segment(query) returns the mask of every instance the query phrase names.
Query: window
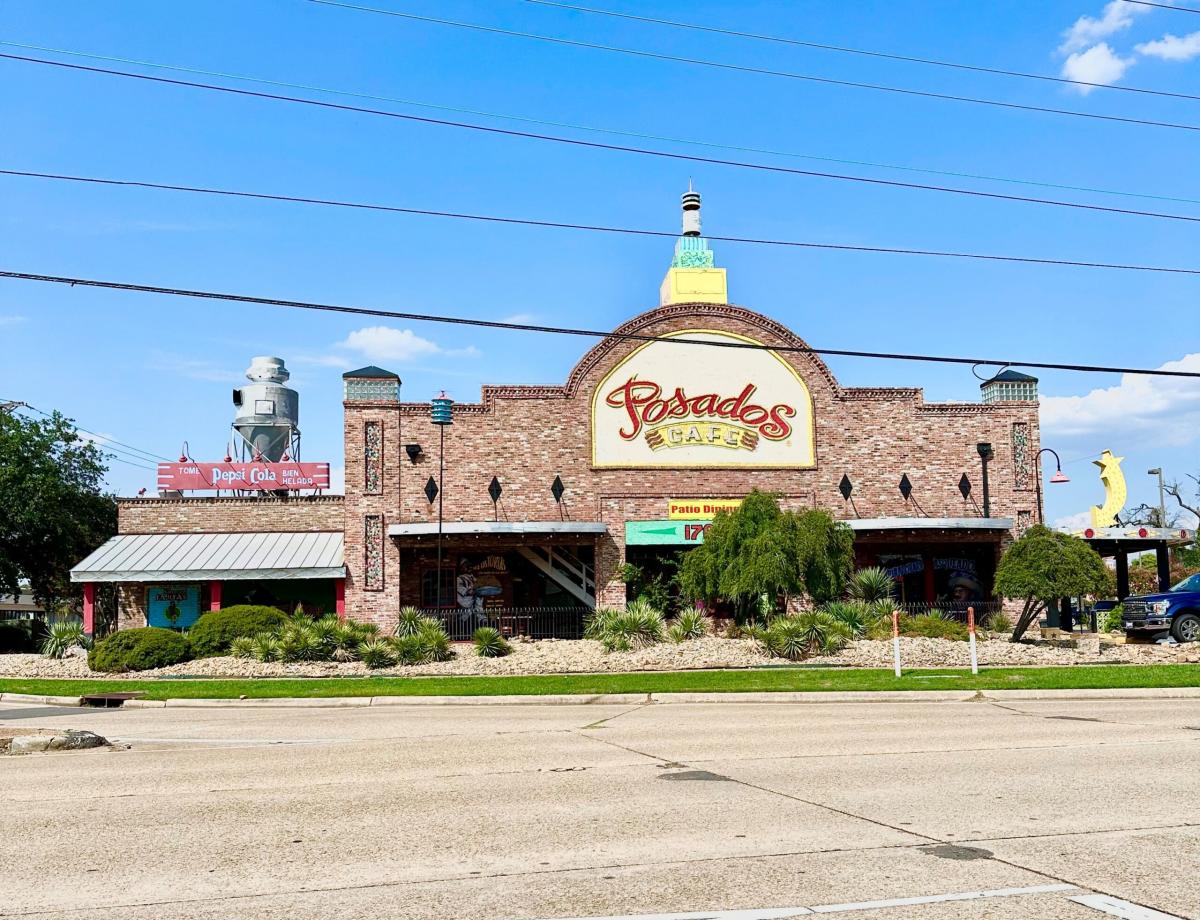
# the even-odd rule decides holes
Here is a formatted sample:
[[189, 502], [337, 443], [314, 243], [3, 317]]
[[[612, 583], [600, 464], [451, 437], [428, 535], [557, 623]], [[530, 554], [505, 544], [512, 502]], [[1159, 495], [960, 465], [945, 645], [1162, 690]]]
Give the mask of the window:
[[[437, 568], [429, 568], [422, 573], [421, 588], [421, 607], [426, 608], [435, 608], [439, 606]], [[440, 598], [442, 607], [454, 607], [456, 603], [455, 586], [456, 577], [455, 568], [444, 566], [441, 570], [441, 593]]]

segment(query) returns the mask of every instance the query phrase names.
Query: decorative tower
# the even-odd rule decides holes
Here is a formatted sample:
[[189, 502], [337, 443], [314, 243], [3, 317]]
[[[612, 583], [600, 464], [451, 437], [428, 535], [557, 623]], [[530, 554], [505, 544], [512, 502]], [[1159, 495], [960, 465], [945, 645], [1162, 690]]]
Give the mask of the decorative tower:
[[682, 235], [677, 241], [672, 262], [660, 289], [660, 305], [695, 302], [724, 304], [728, 302], [726, 269], [714, 267], [714, 255], [706, 239], [701, 236], [701, 196], [693, 188], [689, 179], [689, 189], [682, 197]]

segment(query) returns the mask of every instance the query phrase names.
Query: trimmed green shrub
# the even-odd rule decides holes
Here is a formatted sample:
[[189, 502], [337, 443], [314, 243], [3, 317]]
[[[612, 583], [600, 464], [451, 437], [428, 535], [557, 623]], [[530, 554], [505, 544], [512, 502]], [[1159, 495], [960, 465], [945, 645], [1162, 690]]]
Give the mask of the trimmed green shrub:
[[1123, 613], [1123, 605], [1119, 604], [1102, 614], [1104, 615], [1099, 628], [1103, 631], [1107, 632], [1116, 631], [1122, 631], [1124, 626]]
[[480, 657], [491, 658], [502, 657], [511, 653], [513, 647], [495, 627], [481, 627], [473, 634], [473, 642], [477, 653]]
[[667, 631], [667, 636], [671, 641], [676, 643], [705, 637], [709, 632], [709, 621], [702, 611], [695, 609], [689, 609], [681, 612], [670, 625]]
[[119, 631], [95, 644], [88, 654], [88, 665], [94, 671], [113, 673], [150, 670], [190, 660], [194, 657], [189, 639], [181, 634], [172, 630], [153, 627], [141, 627]]
[[43, 655], [55, 659], [61, 659], [69, 649], [76, 647], [90, 649], [91, 643], [85, 634], [82, 623], [77, 621], [64, 621], [53, 624], [50, 628], [48, 635], [41, 649]]
[[946, 618], [936, 612], [914, 616], [902, 616], [899, 621], [901, 636], [916, 637], [943, 638], [958, 641], [967, 641], [969, 634], [966, 624], [958, 621]]
[[797, 660], [820, 654], [833, 654], [840, 650], [852, 637], [852, 633], [846, 625], [829, 614], [822, 611], [806, 611], [799, 614], [775, 617], [764, 631], [762, 644], [771, 656]]
[[358, 650], [359, 659], [370, 669], [377, 669], [391, 667], [397, 663], [398, 657], [393, 644], [383, 639], [373, 639], [361, 643]]
[[254, 605], [237, 605], [219, 610], [203, 613], [189, 630], [188, 635], [196, 657], [210, 657], [225, 654], [236, 637], [256, 637], [259, 633], [278, 630], [289, 620], [284, 612], [275, 607]]

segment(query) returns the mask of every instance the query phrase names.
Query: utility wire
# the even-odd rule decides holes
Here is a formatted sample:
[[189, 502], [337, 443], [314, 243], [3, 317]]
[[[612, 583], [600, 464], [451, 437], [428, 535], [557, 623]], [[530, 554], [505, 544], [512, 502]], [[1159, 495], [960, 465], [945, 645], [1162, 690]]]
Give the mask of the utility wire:
[[726, 340], [718, 341], [588, 329], [507, 322], [455, 316], [394, 311], [375, 308], [282, 299], [203, 290], [174, 288], [141, 284], [0, 270], [1, 278], [192, 298], [283, 307], [333, 313], [376, 316], [412, 321], [505, 330], [576, 336], [603, 339], [610, 338], [624, 340], [776, 352], [839, 356], [977, 366], [1022, 367], [1094, 373], [1122, 373], [1138, 375], [1200, 379], [1200, 372], [1078, 364], [991, 359], [822, 348], [809, 346], [775, 345]]
[[394, 103], [400, 105], [608, 135], [666, 142], [715, 149], [916, 173], [1116, 196], [1192, 204], [1200, 204], [1200, 199], [1126, 191], [958, 171], [944, 170], [809, 154], [761, 147], [738, 145], [550, 120], [515, 114], [486, 111], [432, 103], [390, 96], [345, 90], [315, 85], [289, 82], [218, 71], [0, 40], [0, 46], [159, 69], [353, 98]]
[[660, 53], [506, 29], [342, 2], [338, 0], [308, 0], [316, 4], [397, 17], [409, 20], [442, 25], [568, 46], [732, 71], [800, 80], [813, 83], [863, 89], [934, 99], [1116, 122], [1181, 130], [1200, 131], [1200, 125], [1158, 121], [1127, 116], [1110, 115], [929, 91], [865, 82], [844, 80], [786, 71]]
[[1200, 13], [1200, 8], [1182, 7], [1167, 3], [1157, 2], [1151, 2], [1151, 0], [1124, 0], [1127, 2], [1143, 6], [1193, 13]]
[[[143, 181], [1, 169], [0, 175], [129, 188], [138, 188], [277, 202], [292, 203], [493, 223], [674, 239], [679, 236], [678, 232], [499, 216], [414, 208], [372, 203]], [[833, 251], [942, 257], [1028, 264], [1108, 269], [1190, 275], [1200, 275], [1200, 268], [1188, 268], [992, 254], [956, 251], [858, 245], [713, 235], [706, 235], [707, 239], [722, 242]]]
[[[127, 448], [121, 452], [137, 460], [156, 462], [160, 460], [167, 461], [168, 458], [149, 452], [117, 440], [109, 436], [92, 431], [77, 424], [72, 420], [67, 419], [75, 430], [89, 434], [105, 443], [96, 445], [114, 451], [120, 448]], [[23, 403], [24, 408], [48, 418], [53, 417], [52, 413], [47, 412], [28, 403]], [[118, 445], [118, 448], [113, 448], [109, 445]], [[156, 467], [144, 467], [148, 469], [156, 469]], [[114, 459], [120, 459], [120, 457], [114, 455]]]
[[773, 35], [763, 34], [632, 14], [606, 9], [588, 7], [550, 0], [525, 0], [538, 5], [702, 32], [841, 53], [983, 73], [1063, 84], [1193, 100], [1200, 100], [1200, 95], [1174, 92], [1141, 87], [1125, 86], [1079, 80], [1050, 75], [977, 65], [834, 45]]
[[905, 182], [880, 178], [802, 169], [754, 162], [701, 156], [626, 145], [611, 144], [560, 136], [401, 113], [322, 100], [238, 88], [5, 53], [0, 53], [0, 59], [39, 64], [71, 70], [115, 76], [155, 83], [201, 89], [248, 97], [308, 105], [327, 109], [386, 117], [416, 123], [458, 128], [503, 136], [545, 141], [577, 147], [635, 154], [675, 160], [749, 169], [767, 172], [855, 182], [870, 185], [957, 194], [980, 198], [1055, 206], [1102, 212], [1195, 222], [1200, 219], [1194, 216], [1105, 206], [947, 186]]

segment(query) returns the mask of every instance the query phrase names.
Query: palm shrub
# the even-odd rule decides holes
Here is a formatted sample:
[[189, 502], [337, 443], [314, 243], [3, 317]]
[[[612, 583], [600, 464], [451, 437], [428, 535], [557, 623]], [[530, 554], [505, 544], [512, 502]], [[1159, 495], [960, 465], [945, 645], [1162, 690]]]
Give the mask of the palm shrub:
[[278, 637], [281, 649], [281, 661], [294, 662], [328, 660], [320, 639], [314, 629], [311, 621], [306, 625], [294, 621], [281, 631]]
[[882, 614], [877, 605], [860, 602], [833, 601], [823, 606], [821, 610], [847, 627], [853, 638], [859, 638], [868, 633], [882, 618]]
[[703, 612], [697, 609], [689, 609], [681, 612], [670, 625], [667, 631], [668, 638], [673, 642], [678, 643], [688, 640], [703, 638], [709, 631], [709, 622]]
[[477, 653], [480, 657], [491, 658], [502, 657], [511, 653], [513, 647], [495, 627], [481, 627], [473, 634], [473, 642]]
[[415, 635], [431, 626], [442, 628], [440, 621], [422, 614], [417, 608], [410, 606], [405, 606], [399, 612], [397, 624], [393, 634], [398, 637]]
[[634, 600], [622, 611], [613, 611], [605, 618], [604, 627], [599, 639], [607, 651], [627, 651], [661, 642], [665, 633], [665, 622], [663, 613], [646, 602], [639, 600]]
[[329, 660], [337, 647], [339, 638], [342, 633], [342, 622], [335, 616], [327, 615], [315, 621], [308, 627], [320, 647], [322, 654], [321, 660]]
[[255, 647], [255, 638], [242, 636], [236, 638], [230, 643], [229, 654], [233, 657], [247, 659], [254, 657]]
[[895, 582], [885, 569], [878, 567], [869, 567], [857, 570], [850, 578], [847, 587], [847, 594], [852, 600], [867, 604], [872, 604], [892, 600]]
[[69, 649], [76, 647], [87, 649], [91, 649], [91, 643], [84, 632], [82, 623], [77, 621], [62, 621], [53, 624], [50, 628], [46, 639], [42, 646], [42, 654], [50, 658], [61, 659]]
[[843, 623], [824, 611], [806, 611], [795, 615], [777, 617], [765, 628], [762, 643], [771, 656], [797, 660], [820, 654], [833, 654], [840, 650], [853, 637], [850, 629]]
[[283, 649], [280, 641], [273, 633], [265, 632], [254, 636], [252, 640], [253, 646], [252, 657], [262, 663], [279, 661], [282, 657]]
[[450, 660], [454, 655], [449, 638], [439, 622], [431, 621], [414, 634], [394, 637], [390, 641], [390, 645], [399, 663], [407, 665], [425, 664]]
[[601, 640], [609, 628], [612, 621], [621, 611], [613, 608], [597, 608], [585, 618], [583, 633], [584, 639]]
[[384, 639], [375, 638], [361, 643], [358, 650], [359, 659], [370, 669], [377, 669], [390, 667], [395, 665], [398, 659], [396, 651], [391, 643]]

